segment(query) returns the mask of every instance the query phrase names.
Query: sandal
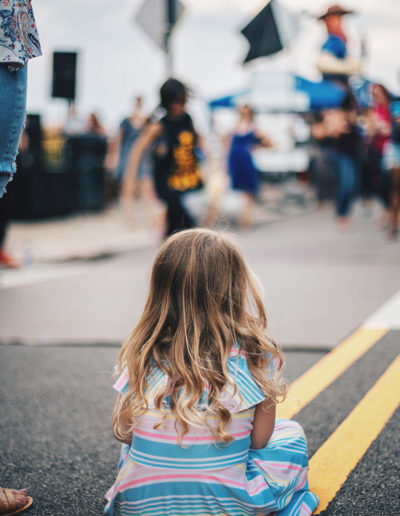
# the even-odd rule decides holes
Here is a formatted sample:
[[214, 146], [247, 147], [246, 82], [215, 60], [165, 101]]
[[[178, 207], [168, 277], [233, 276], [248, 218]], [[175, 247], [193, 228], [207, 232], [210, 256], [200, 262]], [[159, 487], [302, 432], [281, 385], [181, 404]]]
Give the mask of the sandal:
[[16, 509], [16, 502], [13, 494], [11, 489], [4, 488], [0, 488], [4, 490], [3, 491], [8, 503], [6, 504], [4, 501], [0, 500], [0, 515], [9, 516], [17, 514], [31, 507], [33, 500], [31, 497], [27, 496], [27, 503], [22, 507]]

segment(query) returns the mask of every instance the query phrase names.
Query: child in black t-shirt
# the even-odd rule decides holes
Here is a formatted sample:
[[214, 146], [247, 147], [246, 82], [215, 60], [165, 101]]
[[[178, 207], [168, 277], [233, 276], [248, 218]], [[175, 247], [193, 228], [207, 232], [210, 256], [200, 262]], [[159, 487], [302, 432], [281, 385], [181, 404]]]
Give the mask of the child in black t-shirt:
[[185, 109], [187, 98], [187, 87], [176, 79], [168, 79], [162, 86], [160, 90], [160, 103], [167, 113], [162, 118], [150, 122], [145, 128], [135, 144], [129, 157], [122, 188], [122, 196], [129, 199], [133, 199], [135, 179], [142, 157], [148, 148], [153, 147], [154, 175], [155, 188], [160, 199], [167, 205], [167, 223], [166, 236], [183, 229], [188, 229], [196, 226], [196, 222], [185, 206], [185, 197], [188, 193], [201, 189], [203, 185], [198, 166], [195, 150], [199, 145], [199, 137], [195, 130], [190, 116]]

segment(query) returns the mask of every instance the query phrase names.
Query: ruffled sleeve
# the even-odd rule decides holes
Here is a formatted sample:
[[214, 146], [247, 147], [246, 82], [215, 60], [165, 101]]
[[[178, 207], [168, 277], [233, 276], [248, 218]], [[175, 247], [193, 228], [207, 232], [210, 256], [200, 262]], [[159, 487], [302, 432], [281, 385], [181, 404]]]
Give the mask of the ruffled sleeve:
[[[149, 408], [154, 408], [154, 400], [160, 391], [160, 390], [164, 388], [167, 383], [167, 377], [162, 371], [157, 368], [155, 368], [148, 378], [148, 382], [146, 390], [146, 397], [149, 404]], [[125, 368], [116, 381], [112, 387], [121, 394], [124, 395], [128, 392], [129, 386], [129, 376], [128, 369], [126, 366]]]
[[126, 366], [125, 368], [115, 383], [114, 382], [113, 388], [119, 392], [120, 394], [124, 395], [127, 393], [129, 386], [129, 378], [128, 369]]
[[232, 350], [228, 362], [228, 371], [233, 383], [236, 385], [236, 394], [233, 385], [227, 385], [222, 394], [221, 402], [233, 413], [240, 412], [256, 405], [265, 400], [265, 395], [253, 378], [249, 370], [245, 354], [239, 350], [241, 349], [235, 346]]

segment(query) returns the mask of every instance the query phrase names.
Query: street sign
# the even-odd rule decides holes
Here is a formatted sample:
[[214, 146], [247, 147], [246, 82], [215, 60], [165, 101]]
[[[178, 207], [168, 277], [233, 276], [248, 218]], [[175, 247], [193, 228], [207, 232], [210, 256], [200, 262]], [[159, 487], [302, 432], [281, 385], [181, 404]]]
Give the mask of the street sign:
[[[176, 22], [181, 16], [185, 9], [184, 5], [180, 0], [176, 0], [176, 10], [171, 8], [170, 1], [166, 0], [144, 0], [135, 17], [135, 21], [155, 44], [164, 51], [166, 51], [166, 37], [171, 31]], [[175, 23], [170, 23], [171, 12], [175, 11], [176, 18]]]

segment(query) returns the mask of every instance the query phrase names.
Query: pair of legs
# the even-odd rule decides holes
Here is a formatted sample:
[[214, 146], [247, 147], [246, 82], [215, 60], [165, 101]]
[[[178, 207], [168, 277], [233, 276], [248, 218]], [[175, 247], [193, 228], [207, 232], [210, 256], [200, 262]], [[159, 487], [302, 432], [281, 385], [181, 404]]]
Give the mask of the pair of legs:
[[26, 66], [20, 70], [12, 72], [8, 68], [6, 64], [0, 64], [0, 171], [0, 198], [4, 195], [7, 183], [12, 179], [12, 175], [16, 170], [15, 160], [18, 152], [18, 146], [23, 128], [25, 119], [27, 73]]
[[250, 192], [243, 192], [245, 199], [245, 204], [243, 212], [239, 215], [238, 221], [239, 227], [245, 229], [251, 227], [254, 219], [255, 197], [255, 195]]
[[15, 197], [15, 193], [14, 184], [12, 183], [9, 187], [7, 192], [0, 200], [0, 267], [14, 268], [18, 268], [20, 264], [17, 259], [16, 259], [6, 251], [6, 241], [7, 231], [12, 215], [12, 210], [13, 204]]
[[11, 72], [6, 64], [0, 64], [0, 180], [0, 264], [11, 267], [16, 266], [13, 259], [9, 257], [4, 248], [6, 234], [9, 218], [9, 208], [7, 200], [2, 198], [6, 191], [6, 187], [16, 170], [16, 164], [15, 162], [18, 151], [18, 147], [25, 119], [27, 71], [26, 66], [20, 70]]
[[7, 231], [10, 219], [11, 201], [9, 197], [10, 194], [7, 194], [0, 199], [0, 266], [10, 267], [12, 268], [18, 266], [14, 259], [6, 252], [5, 247], [5, 243]]
[[[0, 64], [0, 179], [0, 200], [5, 193], [7, 185], [16, 169], [15, 161], [18, 150], [18, 146], [24, 124], [26, 104], [26, 88], [27, 76], [26, 67], [16, 72], [11, 72], [6, 64]], [[31, 505], [32, 499], [28, 497], [26, 489], [16, 490], [0, 487], [0, 514], [14, 514]], [[2, 248], [4, 243], [8, 221], [7, 217], [8, 209], [3, 198], [3, 210], [0, 214], [0, 254], [5, 252]]]
[[196, 222], [194, 219], [184, 206], [180, 197], [176, 197], [176, 198], [165, 200], [166, 205], [167, 209], [167, 224], [165, 236], [167, 237], [178, 231], [186, 229], [190, 229], [196, 226]]
[[336, 194], [336, 212], [339, 225], [343, 227], [347, 226], [349, 223], [349, 215], [353, 199], [355, 194], [357, 170], [355, 160], [350, 156], [338, 153], [335, 157], [335, 166], [336, 164], [335, 172], [337, 177]]

